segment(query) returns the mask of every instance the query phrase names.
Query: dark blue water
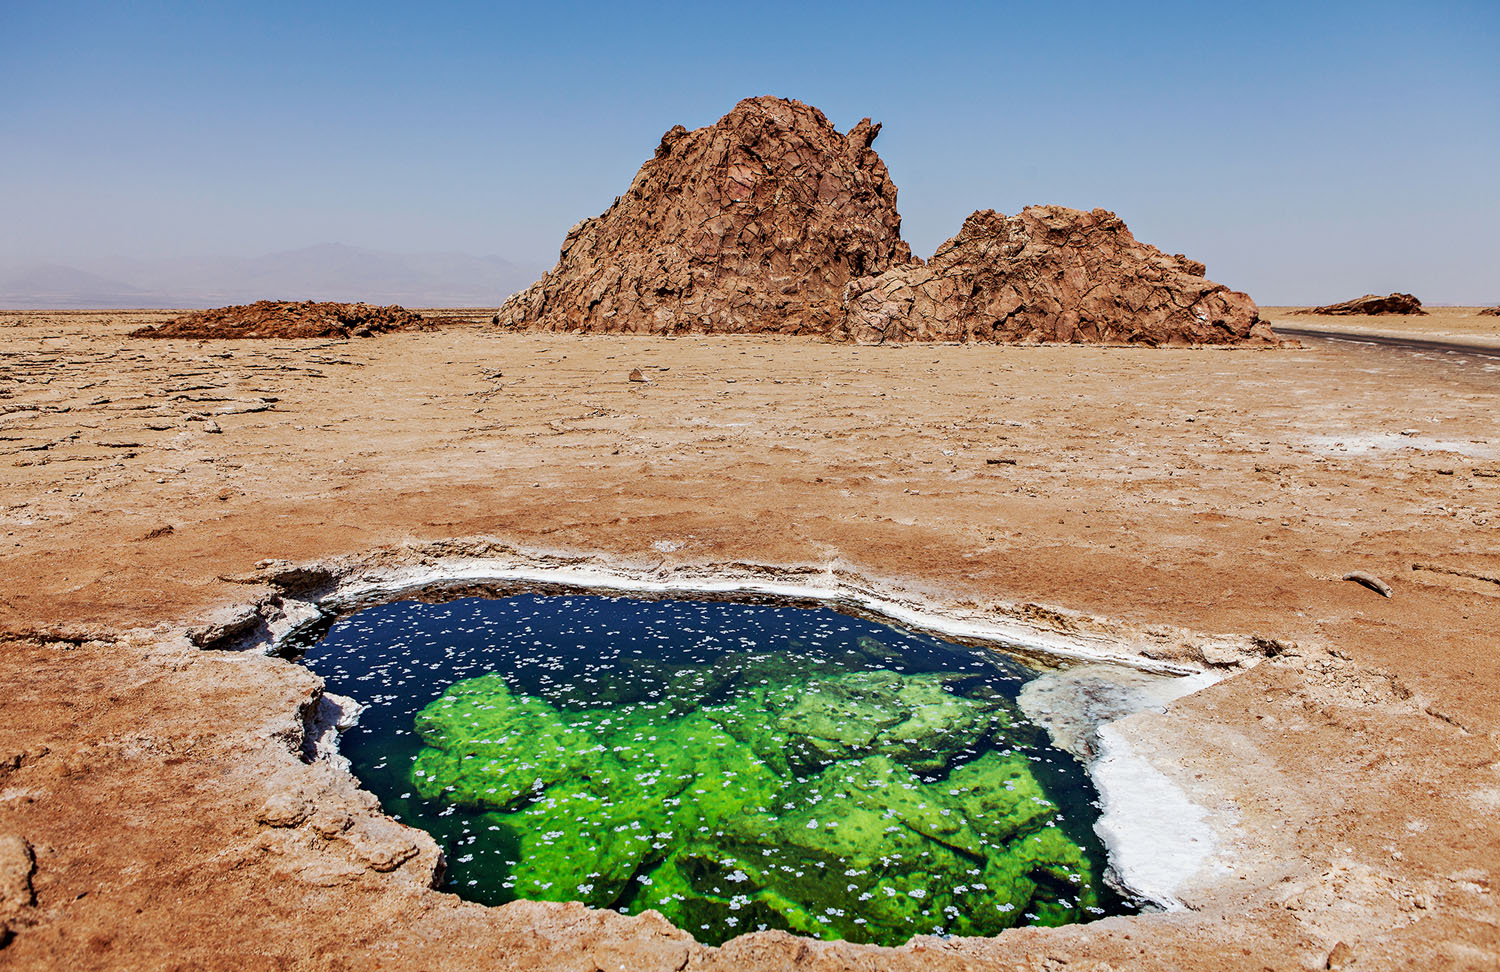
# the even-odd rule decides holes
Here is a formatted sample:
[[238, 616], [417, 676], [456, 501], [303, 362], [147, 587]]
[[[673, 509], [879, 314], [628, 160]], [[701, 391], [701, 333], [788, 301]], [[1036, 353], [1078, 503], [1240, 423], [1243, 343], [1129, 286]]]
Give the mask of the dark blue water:
[[[992, 934], [1017, 923], [1059, 924], [1127, 910], [1100, 880], [1105, 858], [1091, 829], [1098, 812], [1086, 773], [1015, 709], [1016, 693], [1037, 672], [1004, 656], [823, 609], [582, 595], [523, 595], [433, 603], [398, 601], [362, 610], [334, 625], [303, 659], [333, 690], [369, 707], [340, 743], [356, 774], [390, 814], [435, 836], [449, 861], [445, 889], [492, 905], [520, 897], [579, 901], [629, 912], [657, 908], [707, 942], [762, 927], [893, 944], [915, 933]], [[511, 770], [555, 758], [528, 749], [542, 732], [591, 745], [568, 745], [567, 764], [522, 797], [490, 784]], [[596, 845], [644, 821], [658, 839], [603, 856]], [[965, 721], [967, 737], [952, 737], [927, 717], [953, 708]], [[906, 810], [873, 816], [872, 785]], [[1013, 794], [1032, 814], [1002, 827], [995, 820], [1020, 813], [1002, 802]], [[705, 794], [732, 783], [741, 796], [730, 805]], [[610, 772], [578, 761], [595, 750]], [[922, 821], [939, 812], [947, 838]], [[580, 799], [589, 812], [552, 809]]]

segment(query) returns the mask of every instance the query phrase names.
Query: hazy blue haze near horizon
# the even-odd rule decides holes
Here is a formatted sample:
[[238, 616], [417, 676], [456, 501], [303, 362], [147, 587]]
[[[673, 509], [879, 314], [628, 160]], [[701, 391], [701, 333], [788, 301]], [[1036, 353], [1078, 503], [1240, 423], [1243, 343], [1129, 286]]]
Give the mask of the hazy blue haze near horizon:
[[1411, 291], [1430, 303], [1500, 303], [1500, 3], [982, 4], [598, 4], [116, 4], [0, 2], [0, 268], [51, 263], [87, 269], [133, 261], [252, 257], [334, 242], [381, 252], [495, 255], [524, 266], [550, 266], [569, 226], [608, 207], [672, 124], [709, 125], [746, 95], [779, 94], [817, 105], [843, 130], [867, 115], [886, 125], [876, 145], [899, 187], [904, 237], [925, 257], [976, 208], [1015, 212], [1031, 202], [1116, 210], [1141, 240], [1206, 261], [1210, 276], [1271, 305], [1334, 301], [1367, 292]]

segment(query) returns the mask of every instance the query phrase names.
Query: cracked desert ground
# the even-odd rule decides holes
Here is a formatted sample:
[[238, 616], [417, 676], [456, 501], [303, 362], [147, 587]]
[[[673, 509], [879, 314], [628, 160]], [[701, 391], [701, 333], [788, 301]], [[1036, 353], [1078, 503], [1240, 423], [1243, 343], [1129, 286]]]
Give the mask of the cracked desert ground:
[[[857, 347], [796, 338], [510, 334], [488, 328], [488, 310], [471, 325], [345, 341], [182, 341], [127, 339], [126, 331], [169, 314], [0, 312], [0, 543], [0, 924], [10, 927], [0, 966], [18, 969], [1064, 969], [1492, 969], [1500, 967], [1500, 420], [1500, 357], [1306, 339], [1301, 350], [1183, 350], [925, 345]], [[589, 556], [642, 572], [729, 569], [834, 571], [942, 605], [998, 605], [1087, 624], [1144, 654], [1218, 667], [1229, 678], [1122, 726], [1134, 746], [1208, 812], [1220, 842], [1174, 911], [977, 939], [920, 938], [894, 951], [762, 932], [710, 949], [659, 919], [526, 901], [489, 909], [431, 889], [433, 845], [385, 818], [346, 773], [300, 759], [301, 709], [320, 689], [311, 673], [279, 658], [196, 648], [183, 634], [219, 612], [275, 593], [255, 580], [257, 562], [416, 563], [454, 550], [507, 549], [535, 557]], [[1500, 347], [1499, 319], [1444, 308], [1411, 323], [1270, 317], [1289, 326], [1377, 330]], [[1284, 647], [1270, 657], [1203, 657], [1193, 639], [1252, 634]], [[1341, 578], [1357, 569], [1390, 582], [1390, 599]]]

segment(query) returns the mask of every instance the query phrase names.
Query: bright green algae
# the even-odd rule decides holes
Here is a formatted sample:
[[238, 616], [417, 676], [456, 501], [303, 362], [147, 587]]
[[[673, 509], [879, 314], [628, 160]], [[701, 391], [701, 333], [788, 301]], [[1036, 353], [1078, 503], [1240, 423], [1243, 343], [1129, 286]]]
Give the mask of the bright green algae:
[[[520, 898], [579, 901], [636, 913], [652, 907], [705, 942], [718, 942], [757, 928], [781, 928], [817, 937], [896, 945], [917, 933], [989, 935], [1016, 924], [1057, 925], [1098, 914], [1096, 864], [1060, 825], [1059, 811], [1036, 776], [1037, 758], [1024, 752], [1038, 734], [999, 693], [958, 694], [959, 674], [858, 670], [797, 655], [730, 653], [714, 664], [652, 671], [662, 689], [640, 692], [622, 684], [616, 704], [561, 705], [514, 690], [496, 673], [456, 682], [415, 717], [421, 743], [410, 777], [420, 796], [473, 812], [491, 844], [511, 848], [500, 887]], [[873, 653], [881, 643], [860, 638]]]

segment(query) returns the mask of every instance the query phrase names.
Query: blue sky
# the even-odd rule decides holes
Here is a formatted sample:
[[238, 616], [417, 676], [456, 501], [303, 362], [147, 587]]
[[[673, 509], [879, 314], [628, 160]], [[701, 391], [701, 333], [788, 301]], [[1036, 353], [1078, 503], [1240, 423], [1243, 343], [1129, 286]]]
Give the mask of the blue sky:
[[886, 125], [876, 144], [899, 186], [905, 237], [925, 256], [978, 207], [1013, 212], [1032, 202], [1115, 209], [1142, 240], [1206, 261], [1210, 276], [1271, 304], [1343, 299], [1367, 291], [1410, 290], [1431, 303], [1500, 303], [1500, 2], [1119, 3], [745, 4], [24, 3], [0, 3], [0, 264], [267, 252], [332, 241], [387, 250], [457, 250], [549, 266], [569, 225], [608, 207], [671, 124], [708, 125], [744, 96], [769, 93], [807, 100], [845, 129], [867, 115]]

